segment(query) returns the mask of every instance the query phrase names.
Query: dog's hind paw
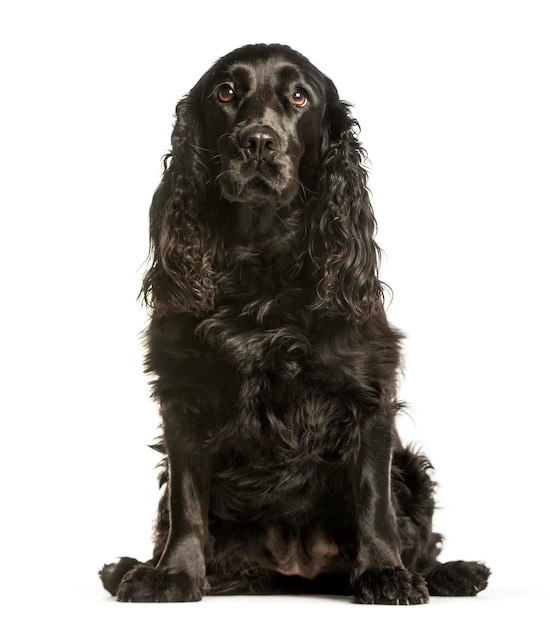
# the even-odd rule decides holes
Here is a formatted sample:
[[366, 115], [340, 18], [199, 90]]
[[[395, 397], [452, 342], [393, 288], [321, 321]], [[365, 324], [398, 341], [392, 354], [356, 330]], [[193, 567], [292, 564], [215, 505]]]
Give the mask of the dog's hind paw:
[[98, 573], [105, 589], [112, 595], [116, 597], [118, 588], [122, 579], [128, 571], [141, 564], [138, 560], [128, 557], [122, 557], [118, 562], [104, 565], [103, 567]]
[[441, 596], [474, 596], [487, 587], [489, 577], [491, 573], [489, 569], [483, 563], [464, 561], [451, 561], [437, 566], [428, 574], [426, 578], [430, 594]]

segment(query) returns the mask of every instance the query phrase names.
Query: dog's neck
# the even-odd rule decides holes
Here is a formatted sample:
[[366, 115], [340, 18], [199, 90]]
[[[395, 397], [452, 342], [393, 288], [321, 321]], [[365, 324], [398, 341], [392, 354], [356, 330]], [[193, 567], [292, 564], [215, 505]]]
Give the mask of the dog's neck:
[[257, 249], [271, 249], [275, 254], [278, 249], [284, 254], [288, 253], [287, 246], [303, 235], [303, 208], [292, 204], [288, 206], [278, 207], [267, 202], [251, 205], [225, 202], [215, 207], [218, 214], [218, 224], [221, 225], [220, 233], [223, 238], [224, 247], [228, 248], [235, 247], [251, 246]]

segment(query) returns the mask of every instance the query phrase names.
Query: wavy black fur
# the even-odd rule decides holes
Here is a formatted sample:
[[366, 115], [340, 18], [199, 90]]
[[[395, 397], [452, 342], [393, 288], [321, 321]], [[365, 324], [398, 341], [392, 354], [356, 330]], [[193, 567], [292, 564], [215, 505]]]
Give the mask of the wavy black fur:
[[100, 575], [107, 590], [123, 601], [196, 601], [206, 593], [335, 593], [352, 595], [358, 603], [426, 603], [429, 593], [471, 595], [484, 588], [490, 571], [479, 563], [437, 563], [441, 536], [432, 531], [433, 487], [426, 458], [401, 446], [395, 428], [401, 333], [387, 323], [378, 271], [379, 250], [374, 240], [376, 225], [369, 198], [363, 152], [348, 104], [341, 101], [332, 82], [299, 53], [280, 45], [255, 45], [238, 49], [217, 62], [178, 105], [170, 156], [150, 210], [151, 261], [142, 290], [151, 311], [146, 362], [163, 420], [163, 435], [158, 447], [165, 457], [153, 558], [145, 565], [128, 558], [104, 567]]

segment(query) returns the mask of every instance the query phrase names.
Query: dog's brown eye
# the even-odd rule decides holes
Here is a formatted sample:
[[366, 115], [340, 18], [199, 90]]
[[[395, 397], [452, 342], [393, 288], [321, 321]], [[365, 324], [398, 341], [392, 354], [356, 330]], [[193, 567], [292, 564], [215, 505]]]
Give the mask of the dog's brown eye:
[[304, 89], [296, 88], [289, 94], [289, 100], [291, 104], [297, 107], [304, 107], [308, 100], [307, 98], [307, 94]]
[[235, 99], [236, 94], [234, 88], [229, 84], [223, 84], [218, 90], [217, 95], [219, 102], [226, 103], [230, 102]]

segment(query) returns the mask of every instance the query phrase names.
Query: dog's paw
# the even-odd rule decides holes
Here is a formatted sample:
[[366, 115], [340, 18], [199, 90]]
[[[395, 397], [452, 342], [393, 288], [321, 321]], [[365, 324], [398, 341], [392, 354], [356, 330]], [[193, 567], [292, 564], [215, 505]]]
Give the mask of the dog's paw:
[[366, 570], [354, 581], [354, 596], [356, 602], [364, 604], [384, 604], [407, 605], [427, 603], [429, 599], [428, 589], [424, 580], [420, 575], [411, 573], [403, 568], [385, 568], [381, 570]]
[[489, 577], [491, 572], [484, 564], [476, 562], [460, 561], [453, 561], [441, 564], [434, 568], [427, 577], [428, 588], [431, 595], [448, 596], [473, 596], [487, 587]]
[[147, 565], [139, 565], [126, 573], [122, 579], [116, 593], [117, 599], [122, 602], [177, 602], [200, 601], [205, 584], [203, 579], [195, 579], [183, 572], [175, 573], [165, 573]]
[[105, 589], [114, 596], [116, 596], [118, 588], [122, 579], [126, 573], [141, 563], [135, 559], [128, 557], [122, 557], [118, 562], [104, 565], [103, 567], [98, 573]]

